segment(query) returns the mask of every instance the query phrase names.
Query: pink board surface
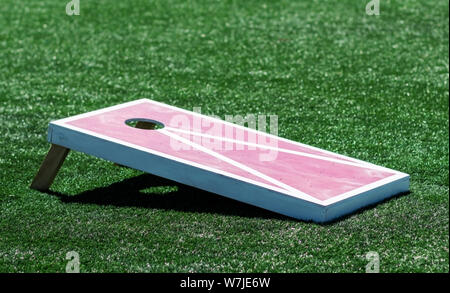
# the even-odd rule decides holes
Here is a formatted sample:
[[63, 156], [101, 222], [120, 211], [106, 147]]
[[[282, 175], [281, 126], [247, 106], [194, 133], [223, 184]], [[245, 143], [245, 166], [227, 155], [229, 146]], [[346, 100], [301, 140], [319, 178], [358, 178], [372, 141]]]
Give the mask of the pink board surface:
[[[407, 174], [323, 150], [214, 118], [146, 99], [143, 99], [55, 121], [50, 124], [49, 141], [62, 145], [115, 161], [113, 151], [109, 154], [96, 150], [89, 151], [81, 139], [71, 144], [70, 133], [77, 134], [133, 149], [209, 172], [219, 176], [232, 178], [238, 183], [249, 184], [300, 200], [309, 202], [324, 207], [363, 194], [370, 196], [369, 190], [379, 190], [373, 197], [378, 200], [409, 189], [409, 178]], [[152, 130], [130, 127], [126, 122], [135, 119], [151, 120], [159, 123], [164, 127]], [[203, 188], [194, 183], [193, 172], [191, 179], [187, 175], [171, 178], [186, 184]], [[133, 158], [124, 163], [132, 167], [160, 175], [156, 170], [133, 166]], [[226, 196], [225, 187], [223, 192], [219, 183], [216, 190], [205, 187], [204, 189]], [[252, 198], [259, 195], [242, 194], [243, 201], [252, 204]], [[229, 196], [239, 201], [239, 186]], [[272, 209], [266, 203], [256, 205], [279, 212], [276, 208]], [[303, 217], [294, 215], [294, 217], [315, 220], [314, 216]], [[372, 200], [363, 200], [360, 205], [370, 204]], [[325, 216], [322, 220], [328, 220], [339, 215]], [[396, 182], [403, 183], [397, 188], [392, 184]], [[379, 189], [385, 185], [390, 187], [386, 190]], [[69, 130], [68, 134], [62, 130]], [[380, 196], [380, 192], [387, 193]], [[359, 205], [350, 209], [359, 208]], [[283, 213], [292, 216], [292, 213]]]

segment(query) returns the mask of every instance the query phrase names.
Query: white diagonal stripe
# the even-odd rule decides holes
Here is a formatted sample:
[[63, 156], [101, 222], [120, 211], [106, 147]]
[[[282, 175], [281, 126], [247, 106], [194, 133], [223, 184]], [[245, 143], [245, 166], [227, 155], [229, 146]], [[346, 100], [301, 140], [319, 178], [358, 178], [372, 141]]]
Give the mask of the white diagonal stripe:
[[302, 156], [317, 159], [336, 163], [358, 167], [362, 168], [371, 169], [382, 171], [387, 171], [382, 169], [375, 165], [359, 163], [337, 159], [318, 155], [311, 154], [303, 152], [296, 151], [275, 147], [270, 146], [262, 144], [258, 144], [244, 141], [241, 141], [224, 137], [216, 136], [211, 135], [197, 132], [190, 131], [169, 127], [166, 126], [165, 129], [186, 134], [199, 136], [209, 138], [246, 145], [271, 150]]
[[189, 140], [172, 133], [164, 129], [159, 129], [158, 131], [170, 137], [204, 152], [219, 159], [243, 170], [254, 175], [285, 189], [286, 190], [293, 193], [298, 196], [303, 196], [310, 200], [317, 200], [311, 196], [277, 180], [260, 172], [227, 157], [198, 144], [194, 143]]
[[[329, 151], [316, 147], [308, 145], [281, 137], [268, 133], [264, 133], [266, 136], [278, 139], [280, 141], [286, 142], [313, 150], [319, 151], [323, 153], [333, 155], [357, 163], [370, 166], [379, 170], [396, 174], [401, 174], [408, 175], [405, 173], [388, 168], [376, 165], [372, 163], [364, 161]], [[211, 120], [215, 122], [222, 123], [226, 125], [232, 126], [236, 128], [243, 129], [250, 132], [259, 134], [263, 132], [237, 124], [226, 121], [199, 113], [189, 111], [185, 109], [179, 108], [159, 102], [152, 100], [146, 99], [142, 99], [149, 103], [161, 106], [172, 110], [181, 112], [185, 113], [189, 115], [196, 116]]]

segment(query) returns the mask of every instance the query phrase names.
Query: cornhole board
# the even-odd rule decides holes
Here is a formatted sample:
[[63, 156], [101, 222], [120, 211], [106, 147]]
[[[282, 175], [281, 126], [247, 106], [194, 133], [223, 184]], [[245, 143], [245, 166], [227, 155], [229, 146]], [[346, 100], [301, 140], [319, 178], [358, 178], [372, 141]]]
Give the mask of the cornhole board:
[[[48, 129], [48, 140], [52, 146], [32, 184], [32, 188], [42, 190], [49, 188], [69, 150], [78, 151], [214, 193], [298, 219], [325, 222], [329, 221], [408, 190], [409, 186], [409, 175], [404, 173], [286, 139], [229, 122], [146, 99], [130, 102], [51, 122]], [[160, 125], [155, 129], [143, 129], [152, 127], [130, 127], [128, 121], [138, 121], [144, 125]]]

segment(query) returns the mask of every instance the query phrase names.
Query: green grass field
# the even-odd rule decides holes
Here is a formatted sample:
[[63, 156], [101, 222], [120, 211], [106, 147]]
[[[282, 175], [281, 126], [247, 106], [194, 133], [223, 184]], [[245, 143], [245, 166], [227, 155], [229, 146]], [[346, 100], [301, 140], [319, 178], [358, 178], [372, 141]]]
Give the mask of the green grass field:
[[[79, 252], [82, 272], [365, 272], [367, 252], [374, 251], [380, 254], [380, 272], [449, 272], [449, 50], [448, 0], [381, 0], [380, 16], [368, 16], [365, 12], [366, 0], [264, 1], [155, 1], [133, 0], [127, 1], [81, 0], [81, 16], [67, 16], [65, 11], [67, 0], [2, 0], [0, 6], [0, 117], [1, 121], [0, 164], [0, 272], [65, 272], [67, 251]], [[111, 163], [81, 153], [71, 152], [49, 193], [30, 190], [29, 185], [49, 147], [46, 137], [48, 121], [132, 100], [149, 98], [190, 110], [199, 106], [206, 115], [278, 114], [280, 136], [402, 171], [411, 175], [411, 192], [327, 225], [302, 222], [134, 170], [115, 166]]]

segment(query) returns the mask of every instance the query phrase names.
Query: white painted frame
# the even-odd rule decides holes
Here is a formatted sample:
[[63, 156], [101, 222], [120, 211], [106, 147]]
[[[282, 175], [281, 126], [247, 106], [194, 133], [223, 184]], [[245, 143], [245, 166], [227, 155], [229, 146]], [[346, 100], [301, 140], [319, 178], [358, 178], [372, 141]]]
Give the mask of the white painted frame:
[[[409, 190], [409, 175], [404, 173], [300, 143], [208, 116], [147, 99], [138, 100], [50, 122], [48, 133], [48, 142], [82, 152], [142, 171], [164, 177], [177, 182], [195, 187], [256, 206], [302, 220], [311, 220], [317, 222], [327, 222], [348, 214], [365, 206], [370, 205]], [[269, 185], [194, 162], [182, 159], [87, 130], [66, 123], [71, 121], [138, 104], [150, 103], [216, 121], [252, 132], [259, 133], [304, 147], [330, 154], [349, 161], [366, 168], [392, 172], [394, 175], [326, 200], [320, 200], [301, 192], [291, 191]], [[167, 131], [163, 128], [151, 131], [160, 131], [167, 135]]]

